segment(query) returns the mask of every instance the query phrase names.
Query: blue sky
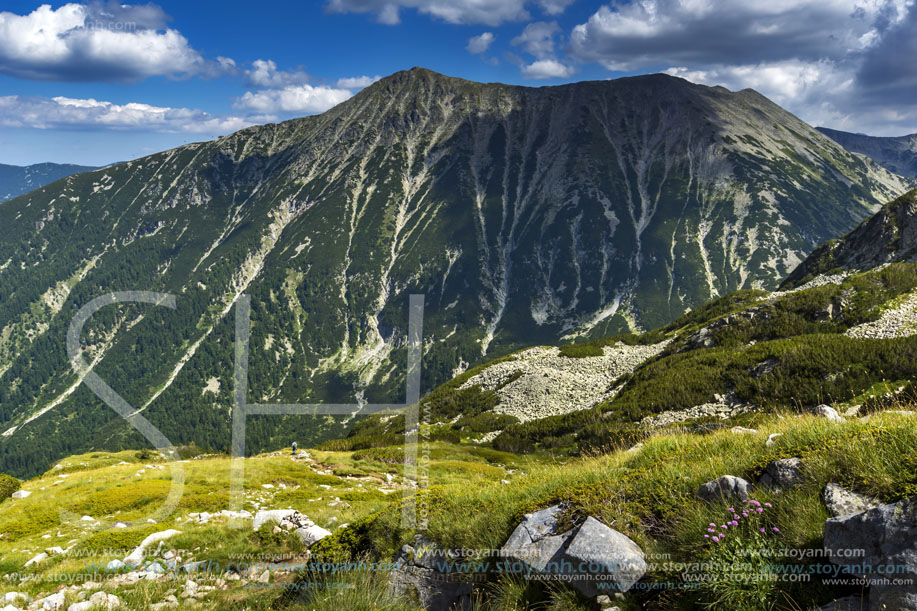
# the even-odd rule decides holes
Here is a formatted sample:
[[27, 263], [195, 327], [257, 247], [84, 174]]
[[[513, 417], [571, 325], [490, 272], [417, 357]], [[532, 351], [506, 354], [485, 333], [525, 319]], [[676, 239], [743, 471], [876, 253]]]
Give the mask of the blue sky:
[[665, 71], [699, 83], [754, 88], [813, 124], [886, 136], [917, 132], [917, 41], [917, 0], [615, 0], [324, 0], [309, 2], [206, 0], [152, 4], [82, 3], [37, 3], [5, 0], [0, 13], [0, 162], [20, 165], [44, 161], [101, 164], [133, 158], [188, 142], [212, 138], [249, 125], [321, 112], [352, 95], [377, 78], [417, 65], [467, 79], [539, 86]]

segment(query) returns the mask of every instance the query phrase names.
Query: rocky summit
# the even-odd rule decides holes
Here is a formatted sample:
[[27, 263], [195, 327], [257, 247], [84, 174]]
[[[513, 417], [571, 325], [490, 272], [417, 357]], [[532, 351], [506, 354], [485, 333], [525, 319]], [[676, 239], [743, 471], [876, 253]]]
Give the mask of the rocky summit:
[[[415, 68], [383, 79], [325, 114], [258, 127], [65, 179], [5, 203], [0, 250], [0, 468], [21, 475], [38, 473], [57, 456], [87, 448], [141, 444], [133, 429], [81, 385], [64, 352], [66, 331], [80, 307], [110, 291], [151, 290], [176, 295], [176, 309], [135, 305], [109, 306], [94, 317], [81, 338], [84, 353], [98, 374], [171, 441], [220, 448], [229, 444], [233, 359], [233, 307], [242, 295], [252, 296], [249, 400], [263, 403], [403, 402], [409, 294], [425, 295], [423, 390], [429, 390], [470, 366], [526, 346], [654, 328], [719, 295], [741, 288], [773, 288], [817, 244], [851, 229], [880, 204], [905, 191], [904, 179], [845, 149], [754, 91], [704, 87], [665, 74], [540, 88], [474, 83]], [[341, 419], [253, 418], [246, 432], [250, 450], [319, 441], [343, 432]]]

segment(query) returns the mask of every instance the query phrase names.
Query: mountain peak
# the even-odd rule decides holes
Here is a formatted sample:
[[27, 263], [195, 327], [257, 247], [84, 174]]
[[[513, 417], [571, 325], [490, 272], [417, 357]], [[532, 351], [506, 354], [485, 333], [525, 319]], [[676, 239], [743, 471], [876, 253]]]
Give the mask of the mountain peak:
[[[252, 299], [251, 396], [272, 402], [391, 403], [403, 398], [409, 294], [425, 294], [423, 388], [431, 388], [470, 366], [523, 347], [658, 327], [716, 296], [741, 288], [772, 288], [817, 244], [851, 229], [880, 204], [901, 191], [899, 178], [875, 169], [770, 102], [657, 75], [538, 88], [474, 83], [419, 68], [392, 74], [324, 114], [245, 130], [220, 140], [189, 145], [60, 182], [6, 203], [0, 233], [0, 360], [0, 463], [26, 471], [55, 458], [37, 439], [74, 438], [84, 447], [121, 441], [130, 433], [111, 422], [92, 435], [81, 428], [86, 420], [102, 422], [109, 410], [83, 392], [67, 393], [73, 375], [63, 352], [46, 359], [49, 345], [66, 345], [67, 327], [80, 306], [107, 292], [145, 288], [182, 295], [177, 312], [153, 311], [134, 322], [114, 316], [97, 318], [95, 338], [120, 336], [117, 342], [98, 346], [97, 370], [178, 443], [206, 433], [210, 445], [221, 445], [229, 431], [225, 407], [232, 386], [231, 309], [243, 293]], [[341, 420], [280, 422], [304, 444], [340, 433]], [[252, 448], [268, 448], [276, 431], [268, 422], [248, 436]], [[140, 362], [132, 346], [157, 346]]]

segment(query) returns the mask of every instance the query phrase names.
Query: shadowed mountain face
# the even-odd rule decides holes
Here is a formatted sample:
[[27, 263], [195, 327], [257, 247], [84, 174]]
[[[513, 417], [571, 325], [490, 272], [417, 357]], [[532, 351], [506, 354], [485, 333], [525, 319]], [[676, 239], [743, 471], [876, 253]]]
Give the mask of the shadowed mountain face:
[[[252, 296], [250, 399], [263, 402], [402, 401], [408, 294], [425, 294], [424, 390], [451, 377], [456, 370], [522, 346], [654, 327], [715, 296], [743, 287], [772, 288], [820, 242], [848, 231], [885, 201], [906, 190], [900, 178], [843, 148], [753, 91], [731, 92], [661, 75], [539, 88], [472, 83], [415, 68], [384, 79], [323, 115], [248, 129], [211, 142], [190, 145], [63, 181], [0, 205], [0, 468], [23, 474], [80, 448], [125, 444], [130, 429], [86, 390], [69, 368], [63, 348], [66, 330], [79, 306], [108, 291], [142, 289], [174, 293], [178, 309], [115, 305], [100, 312], [83, 332], [83, 348], [98, 373], [176, 443], [189, 441], [221, 448], [228, 440], [232, 386], [232, 306], [243, 292]], [[265, 417], [250, 419], [247, 436], [252, 450], [297, 441], [302, 445], [339, 432], [340, 421]]]
[[789, 276], [784, 284], [789, 287], [800, 285], [814, 276], [841, 270], [867, 270], [887, 263], [904, 262], [917, 262], [917, 190], [912, 190], [884, 206], [881, 210], [842, 238], [831, 240], [818, 248]]
[[917, 179], [917, 134], [898, 137], [875, 137], [862, 134], [856, 134], [819, 127], [817, 129], [850, 151], [866, 155], [890, 171], [912, 179]]
[[24, 194], [62, 178], [78, 173], [94, 170], [94, 167], [68, 164], [42, 163], [26, 166], [17, 166], [0, 164], [0, 202]]

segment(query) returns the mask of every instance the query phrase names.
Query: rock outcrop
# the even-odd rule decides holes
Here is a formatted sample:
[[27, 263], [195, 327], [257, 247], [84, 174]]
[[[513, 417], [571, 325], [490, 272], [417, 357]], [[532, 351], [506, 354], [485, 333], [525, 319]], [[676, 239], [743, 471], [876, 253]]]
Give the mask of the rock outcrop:
[[510, 359], [490, 366], [464, 383], [462, 388], [478, 385], [485, 390], [496, 392], [501, 399], [494, 412], [514, 416], [522, 422], [589, 408], [612, 396], [614, 382], [623, 375], [633, 372], [638, 366], [660, 353], [669, 342], [662, 343], [646, 346], [630, 346], [622, 344], [603, 348], [604, 356], [574, 358], [562, 356], [558, 348], [534, 348], [521, 352]]
[[638, 545], [624, 534], [612, 529], [593, 517], [588, 517], [582, 524], [561, 533], [558, 518], [564, 509], [560, 504], [525, 516], [501, 549], [501, 555], [508, 560], [507, 567], [513, 572], [535, 573], [552, 576], [559, 581], [566, 581], [586, 596], [595, 597], [610, 590], [627, 591], [644, 575], [647, 569], [644, 553]]
[[[851, 576], [864, 577], [870, 584], [866, 609], [870, 611], [890, 610], [903, 611], [917, 611], [917, 498], [909, 498], [897, 503], [884, 505], [860, 513], [828, 519], [824, 531], [824, 546], [832, 562], [843, 567]], [[911, 585], [890, 584], [888, 580], [911, 580]]]
[[460, 610], [471, 608], [472, 585], [475, 575], [448, 569], [454, 560], [434, 542], [418, 534], [413, 545], [405, 545], [395, 562], [400, 568], [389, 573], [389, 589], [396, 596], [415, 596], [423, 608], [432, 611], [441, 609]]
[[751, 484], [743, 478], [730, 475], [725, 475], [705, 483], [700, 486], [696, 494], [697, 497], [707, 502], [715, 502], [735, 500], [745, 500], [749, 498], [749, 492], [751, 488]]
[[846, 489], [837, 484], [832, 482], [827, 484], [821, 495], [826, 507], [833, 517], [842, 517], [860, 513], [873, 508], [880, 506], [879, 502], [871, 498]]
[[912, 190], [887, 204], [878, 212], [842, 238], [829, 241], [815, 250], [787, 277], [782, 287], [796, 287], [813, 276], [840, 269], [851, 270], [862, 270], [871, 269], [887, 263], [917, 261], [917, 190]]
[[772, 461], [766, 466], [766, 471], [759, 480], [760, 485], [773, 488], [777, 490], [782, 490], [792, 488], [801, 484], [804, 482], [803, 464], [800, 458], [795, 457]]

